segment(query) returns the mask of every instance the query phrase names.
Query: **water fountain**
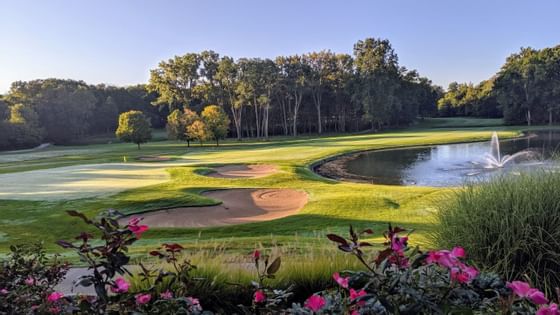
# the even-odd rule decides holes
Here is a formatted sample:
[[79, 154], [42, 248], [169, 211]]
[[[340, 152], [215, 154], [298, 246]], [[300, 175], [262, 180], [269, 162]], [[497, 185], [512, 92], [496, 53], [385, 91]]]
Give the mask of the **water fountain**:
[[502, 168], [507, 165], [507, 164], [522, 158], [528, 159], [532, 159], [538, 156], [537, 155], [536, 152], [529, 150], [523, 150], [513, 154], [501, 156], [499, 139], [497, 132], [493, 132], [491, 140], [490, 149], [490, 153], [486, 153], [484, 158], [487, 163], [485, 168], [489, 169]]

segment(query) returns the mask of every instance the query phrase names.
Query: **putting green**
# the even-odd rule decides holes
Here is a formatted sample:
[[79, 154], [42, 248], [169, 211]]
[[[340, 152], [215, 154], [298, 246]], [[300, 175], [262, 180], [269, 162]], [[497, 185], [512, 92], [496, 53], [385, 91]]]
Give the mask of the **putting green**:
[[48, 201], [77, 199], [102, 196], [113, 194], [126, 190], [163, 183], [169, 180], [169, 175], [166, 171], [167, 167], [179, 166], [175, 163], [108, 163], [106, 164], [99, 164], [81, 165], [29, 171], [16, 173], [0, 174], [0, 199], [11, 200], [44, 200]]

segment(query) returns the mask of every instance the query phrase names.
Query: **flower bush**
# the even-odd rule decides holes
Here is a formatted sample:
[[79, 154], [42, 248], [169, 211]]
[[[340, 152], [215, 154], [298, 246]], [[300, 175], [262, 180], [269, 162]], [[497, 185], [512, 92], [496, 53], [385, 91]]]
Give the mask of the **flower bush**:
[[[404, 229], [390, 226], [383, 234], [385, 240], [381, 251], [366, 251], [373, 246], [361, 238], [374, 233], [371, 229], [357, 232], [350, 226], [348, 238], [333, 234], [326, 235], [342, 251], [353, 256], [364, 266], [364, 270], [335, 272], [332, 276], [332, 285], [303, 298], [294, 295], [291, 287], [277, 288], [269, 286], [269, 280], [274, 279], [281, 266], [281, 259], [256, 250], [251, 255], [256, 277], [251, 283], [230, 284], [251, 295], [247, 300], [238, 301], [237, 313], [249, 314], [509, 314], [560, 315], [558, 296], [550, 299], [540, 290], [523, 281], [505, 282], [496, 274], [479, 271], [468, 259], [468, 254], [462, 247], [424, 252], [417, 247], [409, 247], [410, 233]], [[198, 280], [191, 275], [195, 267], [183, 253], [184, 249], [180, 244], [166, 243], [150, 252], [150, 256], [171, 266], [171, 269], [154, 268], [154, 264], [138, 263], [137, 275], [146, 286], [134, 290], [128, 279], [132, 274], [129, 268], [130, 260], [127, 251], [149, 228], [141, 223], [141, 218], [133, 218], [124, 226], [119, 225], [119, 213], [110, 211], [93, 220], [78, 212], [69, 211], [70, 215], [79, 218], [91, 227], [92, 233], [82, 233], [70, 241], [58, 241], [59, 246], [74, 251], [88, 266], [92, 273], [76, 280], [75, 286], [94, 287], [95, 296], [67, 296], [55, 290], [55, 286], [62, 280], [69, 266], [59, 262], [57, 258], [49, 260], [40, 245], [24, 246], [13, 246], [10, 256], [2, 262], [0, 273], [0, 314], [210, 314], [190, 290]]]

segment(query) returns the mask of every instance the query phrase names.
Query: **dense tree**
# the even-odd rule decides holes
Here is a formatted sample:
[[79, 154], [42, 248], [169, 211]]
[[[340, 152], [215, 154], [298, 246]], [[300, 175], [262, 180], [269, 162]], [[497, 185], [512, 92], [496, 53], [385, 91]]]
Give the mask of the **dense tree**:
[[319, 52], [314, 52], [303, 55], [303, 60], [309, 68], [309, 74], [308, 81], [313, 102], [317, 112], [317, 130], [320, 135], [322, 132], [322, 121], [323, 117], [321, 111], [323, 96], [326, 90], [335, 78], [334, 75], [337, 65], [336, 55], [329, 51], [323, 51]]
[[148, 86], [148, 90], [158, 93], [158, 97], [154, 103], [158, 105], [167, 105], [170, 111], [178, 108], [189, 107], [193, 99], [193, 89], [195, 88], [200, 75], [199, 70], [201, 61], [199, 55], [195, 53], [190, 53], [182, 56], [176, 56], [172, 59], [160, 62], [157, 68], [150, 71], [150, 77]]
[[539, 50], [528, 48], [522, 48], [519, 52], [509, 56], [497, 75], [476, 85], [452, 83], [438, 103], [439, 114], [445, 116], [503, 117], [505, 122], [509, 124], [541, 124], [545, 123], [552, 124], [556, 116], [560, 114], [559, 96], [560, 82], [560, 46]]
[[194, 139], [191, 137], [187, 131], [187, 127], [191, 125], [196, 121], [200, 119], [197, 113], [186, 108], [182, 111], [177, 109], [172, 112], [167, 118], [167, 123], [166, 128], [169, 139], [175, 140], [186, 141], [189, 148], [190, 146], [190, 141]]
[[41, 143], [43, 139], [43, 131], [39, 126], [39, 118], [37, 114], [33, 109], [22, 104], [17, 104], [10, 107], [10, 113], [8, 123], [5, 127], [7, 134], [7, 141], [12, 148], [21, 148], [35, 146]]
[[239, 67], [231, 57], [224, 57], [219, 61], [216, 77], [221, 93], [221, 98], [223, 99], [223, 103], [227, 103], [229, 107], [238, 140], [242, 140], [242, 119], [243, 107], [245, 104], [245, 100], [240, 98], [247, 93], [245, 93], [244, 88], [239, 81], [240, 72]]
[[216, 105], [210, 105], [205, 107], [201, 114], [201, 117], [204, 122], [209, 138], [213, 138], [216, 142], [216, 146], [219, 146], [219, 139], [223, 138], [227, 135], [230, 121], [227, 115], [222, 108]]
[[117, 137], [121, 140], [125, 142], [131, 142], [137, 144], [139, 150], [141, 143], [145, 143], [152, 138], [151, 131], [151, 126], [149, 121], [145, 115], [142, 112], [133, 110], [120, 114], [119, 119], [119, 124], [117, 129], [115, 133]]
[[361, 83], [359, 96], [364, 108], [365, 116], [364, 118], [370, 122], [372, 129], [378, 129], [388, 122], [392, 107], [394, 103], [395, 92], [398, 87], [398, 58], [389, 41], [380, 39], [368, 38], [367, 39], [358, 41], [354, 46], [355, 63], [358, 76]]
[[[105, 133], [116, 130], [119, 114], [128, 111], [142, 111], [155, 129], [167, 126], [170, 138], [190, 141], [187, 125], [192, 125], [196, 117], [187, 123], [183, 120], [186, 108], [192, 113], [201, 112], [204, 107], [213, 104], [217, 105], [231, 122], [232, 133], [240, 140], [244, 137], [268, 138], [269, 134], [297, 135], [302, 132], [332, 132], [359, 131], [410, 124], [418, 116], [433, 115], [436, 107], [436, 100], [442, 91], [415, 71], [399, 66], [397, 56], [388, 40], [368, 38], [354, 45], [354, 58], [346, 54], [336, 54], [327, 50], [300, 55], [280, 56], [274, 60], [255, 58], [234, 59], [209, 50], [198, 53], [189, 53], [163, 61], [151, 71], [148, 84], [126, 87], [87, 84], [81, 81], [50, 79], [14, 83], [11, 90], [4, 98], [9, 107], [20, 103], [36, 112], [39, 120], [38, 126], [46, 140], [58, 143], [71, 143], [88, 135]], [[480, 92], [487, 99], [496, 98], [494, 89], [484, 85]], [[454, 111], [453, 115], [470, 107], [474, 113], [486, 108], [477, 103]], [[557, 112], [552, 102], [548, 102], [552, 116]], [[553, 100], [556, 91], [541, 96]], [[555, 76], [550, 70], [545, 76]], [[205, 127], [207, 135], [212, 133]]]
[[202, 146], [204, 139], [205, 141], [208, 137], [208, 131], [206, 126], [204, 122], [200, 120], [195, 120], [191, 125], [187, 126], [187, 133], [191, 139], [196, 140], [198, 140], [201, 146]]

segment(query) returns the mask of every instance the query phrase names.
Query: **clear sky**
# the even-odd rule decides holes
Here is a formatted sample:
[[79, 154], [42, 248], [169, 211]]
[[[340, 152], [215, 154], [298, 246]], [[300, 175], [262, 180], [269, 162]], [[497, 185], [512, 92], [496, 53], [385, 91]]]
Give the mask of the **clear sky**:
[[150, 70], [161, 60], [180, 54], [208, 49], [234, 57], [270, 57], [329, 49], [333, 51], [351, 53], [353, 44], [358, 40], [368, 37], [389, 38], [399, 56], [401, 65], [418, 70], [438, 84], [445, 86], [451, 81], [476, 82], [488, 78], [497, 71], [507, 56], [525, 46], [540, 48], [560, 44], [560, 0], [482, 0], [470, 1], [449, 0], [319, 1], [301, 0], [255, 1], [165, 0], [0, 0], [0, 93], [6, 92], [12, 81], [52, 77], [80, 79], [90, 83], [105, 83], [124, 85], [147, 82]]

